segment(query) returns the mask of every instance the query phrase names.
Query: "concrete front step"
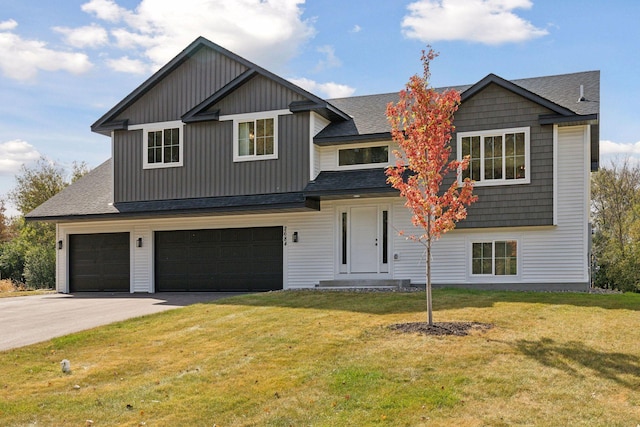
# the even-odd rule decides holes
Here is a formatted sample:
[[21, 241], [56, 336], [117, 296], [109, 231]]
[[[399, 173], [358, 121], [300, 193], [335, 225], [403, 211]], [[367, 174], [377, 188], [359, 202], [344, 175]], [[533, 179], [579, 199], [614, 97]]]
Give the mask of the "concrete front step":
[[355, 289], [360, 288], [374, 288], [397, 289], [410, 286], [410, 280], [408, 279], [397, 280], [383, 279], [368, 280], [364, 279], [365, 280], [326, 280], [320, 281], [316, 287], [326, 289], [340, 289], [351, 288]]

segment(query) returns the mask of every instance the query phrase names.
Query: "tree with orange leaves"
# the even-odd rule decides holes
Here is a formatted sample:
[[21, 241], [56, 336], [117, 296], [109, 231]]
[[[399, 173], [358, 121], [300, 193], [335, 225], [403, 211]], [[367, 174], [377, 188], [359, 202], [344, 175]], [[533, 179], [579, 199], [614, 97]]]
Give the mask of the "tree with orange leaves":
[[478, 199], [473, 194], [473, 182], [466, 178], [461, 184], [456, 178], [444, 192], [441, 188], [446, 175], [459, 174], [468, 167], [469, 159], [465, 158], [461, 161], [451, 160], [451, 137], [454, 130], [453, 117], [460, 104], [460, 93], [454, 90], [448, 90], [441, 93], [429, 86], [430, 72], [430, 62], [438, 55], [430, 48], [428, 52], [423, 51], [421, 59], [423, 63], [424, 73], [422, 77], [414, 74], [399, 95], [398, 104], [390, 103], [387, 107], [386, 115], [391, 125], [391, 134], [394, 142], [398, 144], [400, 150], [394, 150], [396, 164], [386, 169], [387, 182], [400, 192], [400, 196], [406, 199], [405, 205], [412, 213], [412, 222], [415, 227], [420, 227], [424, 232], [418, 235], [409, 235], [408, 238], [423, 243], [426, 247], [426, 292], [428, 319], [428, 324], [433, 326], [431, 288], [431, 263], [432, 245], [442, 234], [454, 229], [457, 222], [466, 218], [467, 214], [466, 207]]

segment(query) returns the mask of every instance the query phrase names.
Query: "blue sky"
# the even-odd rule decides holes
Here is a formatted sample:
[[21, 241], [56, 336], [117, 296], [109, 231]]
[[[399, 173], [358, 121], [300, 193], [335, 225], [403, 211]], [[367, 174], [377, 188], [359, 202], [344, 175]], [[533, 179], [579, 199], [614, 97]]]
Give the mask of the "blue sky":
[[260, 0], [67, 0], [56, 2], [37, 0], [0, 0], [0, 199], [14, 187], [14, 176], [21, 166], [43, 156], [69, 169], [73, 161], [84, 161], [93, 168], [111, 156], [109, 138], [89, 132], [92, 123], [200, 35], [300, 85], [323, 98], [399, 91], [411, 75], [420, 72], [420, 51], [429, 43], [441, 54], [432, 65], [432, 83], [435, 87], [475, 83], [489, 73], [512, 79], [601, 69], [601, 150], [606, 162], [614, 156], [640, 157], [640, 25], [640, 2], [633, 0], [592, 1], [586, 0]]

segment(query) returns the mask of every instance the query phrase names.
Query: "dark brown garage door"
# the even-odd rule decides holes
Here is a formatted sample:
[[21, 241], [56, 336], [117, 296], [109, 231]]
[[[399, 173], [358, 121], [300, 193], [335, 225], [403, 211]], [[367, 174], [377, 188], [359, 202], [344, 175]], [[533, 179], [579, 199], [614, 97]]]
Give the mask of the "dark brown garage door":
[[96, 291], [130, 292], [130, 262], [129, 233], [104, 233], [102, 234], [75, 234], [69, 236], [70, 292]]
[[191, 230], [155, 232], [155, 292], [166, 291], [263, 291], [283, 289], [283, 268], [282, 227]]

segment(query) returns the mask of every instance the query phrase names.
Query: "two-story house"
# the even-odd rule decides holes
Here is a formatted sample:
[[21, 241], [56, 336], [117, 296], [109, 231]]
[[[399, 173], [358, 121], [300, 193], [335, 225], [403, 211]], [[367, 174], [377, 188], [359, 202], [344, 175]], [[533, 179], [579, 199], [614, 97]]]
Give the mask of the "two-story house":
[[[397, 230], [413, 231], [409, 214], [397, 192], [387, 184], [383, 168], [393, 162], [393, 146], [385, 113], [387, 102], [397, 101], [397, 93], [325, 100], [205, 39], [198, 39], [93, 124], [92, 130], [111, 138], [112, 158], [26, 216], [30, 219], [57, 223], [57, 288], [58, 292], [95, 291], [153, 292], [166, 291], [268, 290], [308, 287], [339, 281], [386, 280], [425, 284], [424, 246], [399, 236]], [[472, 165], [467, 173], [476, 183], [477, 202], [470, 207], [468, 218], [434, 245], [433, 284], [520, 289], [586, 289], [589, 281], [589, 175], [598, 165], [599, 71], [509, 81], [492, 74], [472, 85], [459, 87], [463, 101], [455, 117], [454, 156], [470, 155]]]

